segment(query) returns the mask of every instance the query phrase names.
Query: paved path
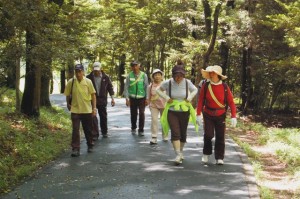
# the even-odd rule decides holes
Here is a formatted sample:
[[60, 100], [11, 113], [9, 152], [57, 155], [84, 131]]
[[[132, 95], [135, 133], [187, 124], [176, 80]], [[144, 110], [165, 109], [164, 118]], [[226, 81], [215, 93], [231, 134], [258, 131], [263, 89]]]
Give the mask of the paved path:
[[[98, 139], [93, 152], [88, 154], [85, 140], [81, 145], [81, 157], [71, 159], [69, 151], [11, 192], [2, 198], [7, 199], [13, 199], [17, 198], [28, 199], [36, 198], [41, 199], [125, 199], [177, 199], [181, 198], [190, 199], [210, 199], [214, 198], [231, 199], [238, 199], [259, 198], [251, 167], [247, 162], [245, 156], [231, 139], [226, 139], [226, 154], [223, 166], [215, 165], [212, 156], [208, 165], [201, 164], [202, 139], [195, 132], [192, 125], [188, 129], [188, 140], [184, 152], [185, 159], [183, 164], [175, 167], [173, 161], [175, 155], [170, 141], [166, 143], [160, 140], [156, 146], [149, 146], [150, 134], [150, 115], [148, 107], [146, 113], [145, 136], [141, 137], [131, 134], [129, 110], [125, 105], [125, 99], [117, 99], [115, 108], [108, 106], [109, 118], [108, 124], [110, 137]], [[60, 95], [51, 95], [52, 103], [65, 107], [64, 97]]]

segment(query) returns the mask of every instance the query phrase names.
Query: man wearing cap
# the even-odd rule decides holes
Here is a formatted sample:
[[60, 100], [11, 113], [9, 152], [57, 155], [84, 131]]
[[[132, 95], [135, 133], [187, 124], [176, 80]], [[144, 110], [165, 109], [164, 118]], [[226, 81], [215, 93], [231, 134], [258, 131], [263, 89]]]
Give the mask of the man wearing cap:
[[71, 143], [72, 151], [71, 157], [78, 157], [80, 154], [80, 122], [81, 122], [85, 136], [88, 148], [88, 153], [92, 152], [93, 147], [92, 132], [92, 117], [96, 115], [96, 105], [95, 90], [91, 81], [84, 76], [84, 68], [82, 64], [76, 64], [75, 67], [75, 77], [74, 77], [68, 81], [65, 89], [64, 94], [66, 96], [67, 106], [71, 113], [72, 127], [72, 139]]
[[[103, 138], [107, 138], [108, 137], [107, 116], [107, 96], [108, 92], [111, 97], [111, 105], [113, 106], [115, 105], [114, 96], [114, 92], [112, 83], [108, 75], [105, 74], [101, 68], [101, 63], [99, 62], [94, 62], [93, 67], [93, 71], [86, 77], [91, 80], [96, 91], [96, 106], [98, 110], [100, 121], [101, 135], [102, 133]], [[93, 127], [95, 128], [93, 132], [93, 136], [94, 140], [98, 139], [99, 135], [98, 122], [97, 117], [93, 117]]]
[[124, 90], [124, 96], [126, 99], [126, 106], [130, 106], [131, 122], [131, 130], [132, 134], [135, 134], [137, 126], [137, 116], [139, 113], [139, 119], [138, 132], [139, 136], [144, 136], [144, 132], [145, 112], [145, 106], [147, 106], [147, 99], [146, 101], [147, 96], [148, 78], [146, 74], [144, 72], [140, 71], [140, 64], [136, 61], [134, 61], [130, 63], [131, 69], [132, 70], [129, 74], [126, 79]]

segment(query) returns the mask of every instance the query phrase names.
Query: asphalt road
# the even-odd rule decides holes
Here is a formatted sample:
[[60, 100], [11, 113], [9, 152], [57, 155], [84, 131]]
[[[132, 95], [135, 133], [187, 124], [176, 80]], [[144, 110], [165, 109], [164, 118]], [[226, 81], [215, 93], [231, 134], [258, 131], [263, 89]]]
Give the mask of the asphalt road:
[[[76, 158], [70, 157], [71, 150], [39, 171], [32, 177], [3, 197], [3, 199], [31, 199], [35, 198], [42, 199], [130, 199], [178, 199], [182, 198], [191, 199], [212, 199], [216, 198], [229, 199], [238, 199], [259, 198], [258, 192], [254, 178], [252, 168], [245, 155], [231, 139], [226, 138], [226, 152], [223, 166], [215, 165], [214, 158], [210, 158], [210, 164], [206, 165], [202, 164], [201, 159], [203, 142], [201, 136], [196, 134], [192, 125], [188, 126], [188, 141], [184, 150], [185, 159], [182, 165], [176, 167], [173, 162], [175, 156], [171, 142], [163, 142], [160, 138], [156, 146], [148, 145], [151, 138], [150, 131], [150, 113], [148, 107], [146, 111], [145, 136], [132, 135], [130, 129], [130, 116], [129, 109], [125, 105], [125, 99], [116, 99], [116, 107], [108, 106], [108, 117], [109, 138], [100, 138], [96, 143], [93, 153], [87, 153], [87, 149], [84, 139], [81, 144], [81, 156]], [[51, 95], [51, 102], [66, 109], [65, 97], [59, 94]]]

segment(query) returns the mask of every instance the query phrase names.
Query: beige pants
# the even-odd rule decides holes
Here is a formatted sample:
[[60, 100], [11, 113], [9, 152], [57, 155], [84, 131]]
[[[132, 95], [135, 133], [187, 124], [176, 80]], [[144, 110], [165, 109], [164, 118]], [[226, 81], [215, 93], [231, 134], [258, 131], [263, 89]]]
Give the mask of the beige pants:
[[160, 117], [163, 111], [163, 109], [153, 108], [155, 107], [150, 107], [151, 115], [151, 134], [152, 138], [157, 138], [158, 133], [160, 124], [159, 117], [160, 114]]

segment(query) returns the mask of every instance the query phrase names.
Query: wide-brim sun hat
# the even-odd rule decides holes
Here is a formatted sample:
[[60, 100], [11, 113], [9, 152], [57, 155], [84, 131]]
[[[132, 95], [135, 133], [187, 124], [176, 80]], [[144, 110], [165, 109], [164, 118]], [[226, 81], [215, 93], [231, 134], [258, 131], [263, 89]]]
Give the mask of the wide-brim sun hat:
[[222, 73], [222, 68], [220, 66], [216, 65], [212, 66], [208, 66], [205, 70], [203, 69], [201, 69], [201, 73], [203, 77], [203, 78], [208, 79], [210, 79], [209, 72], [214, 72], [221, 77], [222, 80], [224, 80], [228, 77], [226, 75], [225, 77]]
[[177, 74], [175, 73], [180, 73], [184, 75], [186, 74], [186, 72], [183, 65], [175, 65], [172, 70], [172, 75]]
[[159, 73], [161, 73], [163, 79], [164, 73], [159, 69], [154, 69], [151, 75], [151, 79], [153, 79], [154, 74]]

